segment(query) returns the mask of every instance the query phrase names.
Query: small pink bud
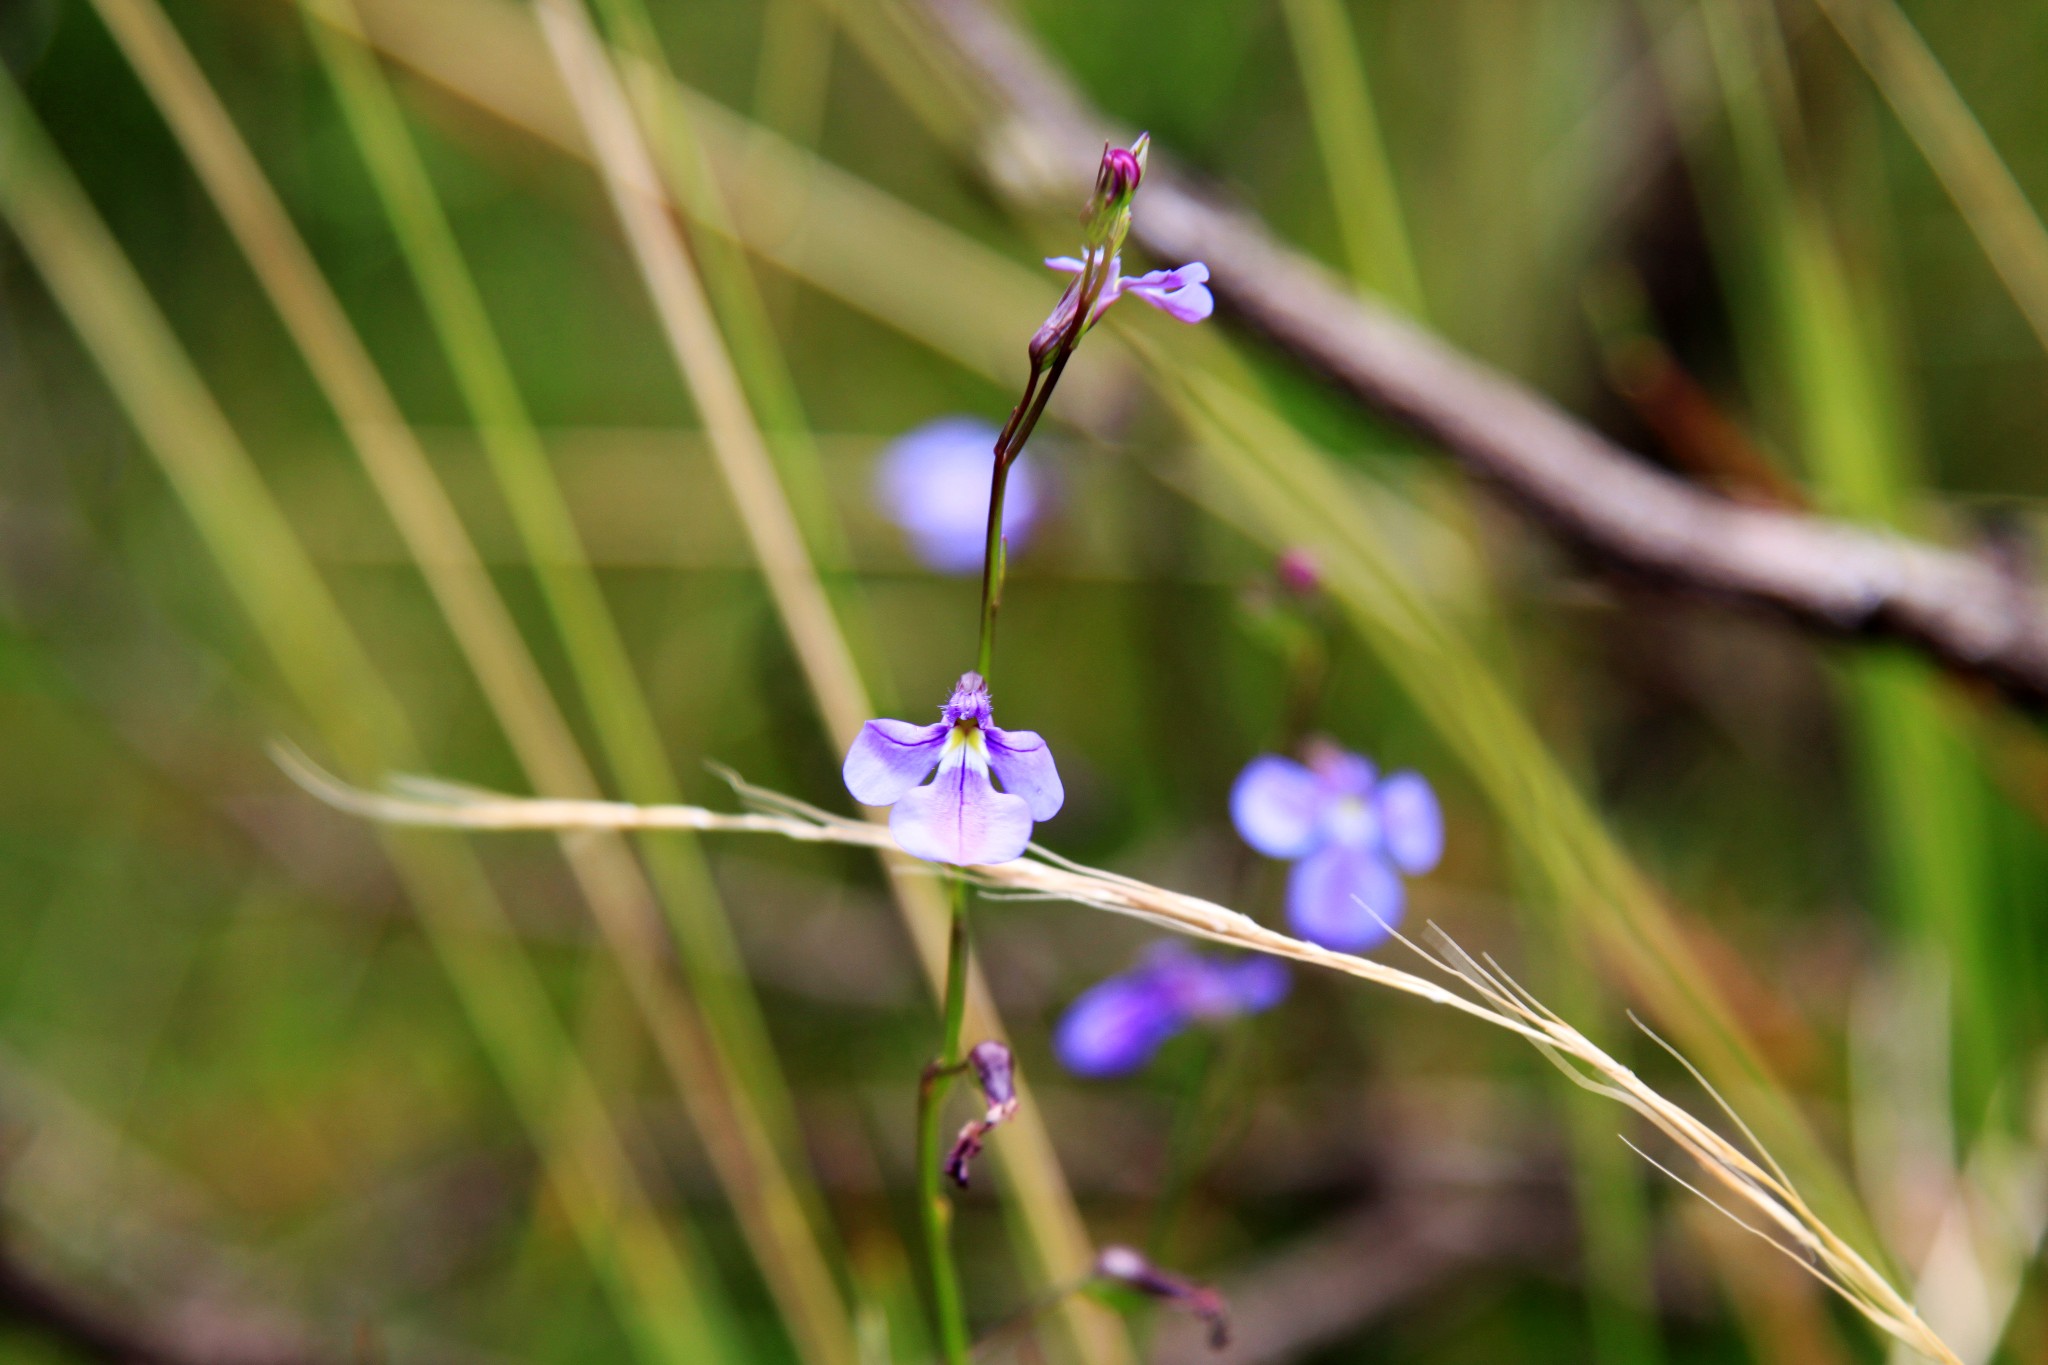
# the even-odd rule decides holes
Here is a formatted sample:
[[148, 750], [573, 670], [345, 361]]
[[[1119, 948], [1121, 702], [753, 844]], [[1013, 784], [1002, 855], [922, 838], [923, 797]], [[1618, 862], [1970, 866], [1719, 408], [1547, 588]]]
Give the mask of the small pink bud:
[[1284, 551], [1276, 562], [1275, 572], [1281, 586], [1291, 593], [1304, 597], [1312, 595], [1320, 589], [1321, 577], [1318, 562], [1311, 552], [1298, 546]]
[[1135, 192], [1143, 177], [1143, 164], [1134, 152], [1120, 148], [1106, 146], [1098, 174], [1097, 193], [1106, 200], [1122, 199]]

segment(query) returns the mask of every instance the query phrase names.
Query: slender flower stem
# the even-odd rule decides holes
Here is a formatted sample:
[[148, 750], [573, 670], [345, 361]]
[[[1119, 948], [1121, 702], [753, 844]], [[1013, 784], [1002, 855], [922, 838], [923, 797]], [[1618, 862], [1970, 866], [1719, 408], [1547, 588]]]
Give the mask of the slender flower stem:
[[944, 1000], [944, 1019], [940, 1054], [925, 1067], [920, 1081], [918, 1123], [919, 1200], [944, 1358], [948, 1365], [969, 1365], [971, 1347], [963, 1301], [950, 1244], [952, 1206], [942, 1187], [942, 1109], [952, 1079], [965, 1067], [961, 1038], [965, 1011], [968, 958], [967, 886], [964, 880], [956, 877], [951, 884], [951, 921]]
[[1075, 341], [1063, 340], [1043, 362], [1036, 363], [1022, 397], [998, 438], [994, 453], [982, 582], [977, 670], [986, 682], [991, 673], [994, 626], [1001, 599], [1006, 563], [1006, 550], [1002, 535], [1002, 520], [1008, 473], [1032, 434], [1073, 351]]

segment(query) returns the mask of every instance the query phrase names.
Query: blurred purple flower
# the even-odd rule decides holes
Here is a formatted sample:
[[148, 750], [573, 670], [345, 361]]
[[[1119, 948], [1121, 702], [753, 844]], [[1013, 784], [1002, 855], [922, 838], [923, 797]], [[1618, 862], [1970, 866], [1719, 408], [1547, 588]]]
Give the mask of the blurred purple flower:
[[1077, 997], [1055, 1029], [1054, 1048], [1063, 1065], [1078, 1075], [1100, 1077], [1122, 1075], [1145, 1065], [1162, 1044], [1195, 1021], [1218, 1020], [1271, 1008], [1286, 996], [1290, 983], [1285, 967], [1267, 956], [1225, 961], [1206, 957], [1174, 940], [1155, 944], [1132, 970], [1106, 979]]
[[[979, 673], [963, 673], [938, 722], [926, 727], [888, 718], [867, 721], [848, 752], [842, 773], [850, 794], [865, 805], [894, 806], [889, 825], [900, 847], [918, 858], [960, 865], [1002, 863], [1023, 855], [1035, 822], [1053, 817], [1064, 803], [1063, 787], [1047, 743], [1033, 731], [1005, 731], [990, 724], [993, 703]], [[927, 785], [921, 785], [936, 766], [936, 777]], [[992, 785], [991, 776], [1003, 784], [1001, 792]]]
[[1262, 854], [1297, 861], [1289, 879], [1287, 909], [1290, 923], [1301, 936], [1331, 949], [1360, 951], [1380, 943], [1402, 916], [1406, 895], [1400, 874], [1419, 875], [1435, 867], [1443, 851], [1443, 816], [1432, 788], [1420, 774], [1404, 770], [1379, 779], [1372, 764], [1361, 756], [1324, 743], [1313, 747], [1305, 764], [1272, 754], [1256, 757], [1238, 777], [1231, 795], [1232, 818], [1242, 838]]
[[[901, 436], [884, 450], [878, 466], [874, 492], [881, 510], [906, 533], [919, 560], [938, 572], [963, 575], [980, 571], [984, 553], [994, 448], [1000, 433], [994, 426], [969, 417], [945, 417], [929, 422]], [[1020, 455], [1009, 471], [1003, 514], [1003, 533], [1014, 549], [1025, 542], [1042, 507], [1040, 480], [1027, 455]]]
[[[1197, 261], [1172, 270], [1154, 271], [1135, 277], [1123, 277], [1120, 254], [1110, 257], [1107, 277], [1086, 324], [1092, 326], [1109, 306], [1128, 293], [1184, 323], [1197, 323], [1211, 316], [1215, 303], [1207, 285], [1210, 273], [1206, 264]], [[1071, 257], [1047, 258], [1044, 264], [1058, 272], [1080, 277], [1086, 268], [1083, 259]]]

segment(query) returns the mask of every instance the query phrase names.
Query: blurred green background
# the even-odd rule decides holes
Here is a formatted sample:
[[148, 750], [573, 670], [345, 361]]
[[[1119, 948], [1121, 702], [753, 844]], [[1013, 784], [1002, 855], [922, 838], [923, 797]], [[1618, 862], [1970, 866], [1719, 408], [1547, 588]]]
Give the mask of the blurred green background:
[[[364, 782], [392, 767], [525, 792], [582, 767], [607, 795], [733, 804], [705, 762], [841, 812], [840, 759], [600, 182], [546, 133], [572, 119], [528, 10], [508, 0], [363, 0], [374, 62], [331, 1], [165, 0], [196, 69], [165, 56], [153, 0], [10, 0], [0, 43], [18, 88], [0, 108], [0, 874], [0, 1352], [22, 1361], [106, 1357], [41, 1314], [13, 1276], [55, 1287], [183, 1360], [930, 1360], [911, 1177], [914, 1089], [937, 1019], [888, 884], [865, 854], [734, 838], [565, 857], [545, 836], [379, 838], [291, 787], [265, 750], [284, 736]], [[2040, 1097], [2048, 756], [2033, 720], [1892, 646], [1839, 644], [1597, 572], [1225, 314], [1195, 333], [1147, 315], [1090, 338], [1033, 448], [1056, 487], [1047, 524], [1013, 559], [999, 646], [999, 719], [1046, 734], [1068, 783], [1051, 848], [1278, 921], [1283, 872], [1237, 841], [1226, 798], [1242, 763], [1311, 729], [1437, 784], [1450, 852], [1410, 901], [1697, 1110], [1712, 1102], [1625, 1021], [1633, 1007], [1700, 1061], [1835, 1224], [1906, 1285], [1942, 1267], [1965, 1287], [1923, 1306], [1968, 1360], [2048, 1361], [2048, 1304], [2032, 1265], [2048, 1209]], [[2048, 196], [2048, 7], [1805, 0], [1034, 0], [1011, 13], [1106, 114], [1254, 209], [1284, 239], [1652, 459], [1724, 491], [2023, 554], [2048, 482], [2048, 238], [2025, 204]], [[1048, 1049], [1059, 1011], [1152, 935], [1079, 906], [990, 901], [976, 908], [977, 948], [1085, 1228], [1227, 1290], [1241, 1320], [1228, 1360], [1829, 1362], [1878, 1359], [1884, 1344], [1807, 1278], [1626, 1151], [1626, 1113], [1576, 1093], [1522, 1045], [1416, 1003], [1303, 973], [1279, 1010], [1180, 1038], [1129, 1081], [1075, 1081]], [[924, 718], [971, 656], [973, 585], [925, 571], [871, 496], [874, 461], [893, 437], [937, 416], [1006, 414], [1073, 220], [1011, 211], [974, 172], [960, 85], [900, 0], [610, 0], [597, 17], [655, 90], [659, 59], [700, 100], [643, 103], [723, 332], [879, 713]], [[188, 153], [245, 138], [480, 554], [503, 611], [435, 591], [432, 496], [365, 473], [376, 395], [352, 441], [268, 289], [306, 276], [272, 237], [268, 287]], [[961, 1198], [955, 1245], [990, 1360], [1203, 1359], [1196, 1333], [1134, 1301], [1074, 1317], [1047, 1307], [1073, 1284], [1030, 1211], [1052, 1195], [1009, 1167]], [[801, 1326], [762, 1268], [705, 1125], [749, 1121], [827, 1272], [831, 1307]], [[1299, 543], [1323, 554], [1327, 592], [1304, 604], [1273, 592], [1274, 553]], [[218, 97], [232, 125], [166, 121], [195, 89]]]

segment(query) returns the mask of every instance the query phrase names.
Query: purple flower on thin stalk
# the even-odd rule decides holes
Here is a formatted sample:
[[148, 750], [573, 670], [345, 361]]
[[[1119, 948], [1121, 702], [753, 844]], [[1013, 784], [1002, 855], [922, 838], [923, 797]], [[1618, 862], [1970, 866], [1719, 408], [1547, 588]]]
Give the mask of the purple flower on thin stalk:
[[1125, 1074], [1146, 1064], [1162, 1044], [1196, 1021], [1218, 1021], [1271, 1008], [1285, 998], [1291, 982], [1284, 966], [1265, 956], [1228, 961], [1204, 956], [1174, 940], [1154, 944], [1134, 968], [1092, 986], [1072, 1003], [1055, 1030], [1054, 1049], [1064, 1067], [1081, 1076], [1107, 1077]]
[[1136, 277], [1123, 277], [1120, 253], [1109, 257], [1105, 268], [1100, 248], [1085, 259], [1070, 257], [1048, 257], [1044, 263], [1054, 271], [1081, 277], [1091, 261], [1104, 270], [1104, 281], [1085, 325], [1092, 326], [1108, 307], [1125, 295], [1136, 297], [1183, 323], [1198, 323], [1213, 314], [1214, 300], [1207, 286], [1209, 271], [1205, 263], [1195, 262], [1170, 270], [1151, 271]]
[[991, 725], [992, 703], [983, 677], [970, 671], [962, 675], [938, 722], [925, 727], [893, 719], [868, 720], [848, 752], [842, 771], [848, 790], [858, 802], [893, 807], [889, 827], [903, 851], [926, 860], [961, 865], [1002, 863], [1022, 856], [1036, 822], [1053, 817], [1064, 803], [1063, 787], [1047, 743], [1034, 731], [1005, 731]]
[[969, 1187], [969, 1164], [981, 1151], [988, 1131], [1015, 1115], [1019, 1101], [1015, 1090], [1014, 1059], [1010, 1049], [1000, 1042], [990, 1040], [979, 1044], [968, 1052], [967, 1063], [975, 1074], [986, 1105], [982, 1118], [969, 1121], [960, 1131], [945, 1161], [945, 1173], [962, 1189]]
[[1144, 175], [1150, 135], [1141, 135], [1129, 149], [1105, 147], [1094, 196], [1084, 217], [1084, 243], [1081, 256], [1047, 258], [1048, 267], [1076, 277], [1032, 339], [1029, 348], [1035, 374], [1057, 351], [1066, 356], [1116, 299], [1130, 293], [1185, 323], [1204, 321], [1214, 311], [1207, 266], [1199, 262], [1127, 278], [1122, 273], [1121, 250], [1130, 226], [1132, 200]]
[[[877, 469], [875, 492], [882, 511], [905, 532], [919, 559], [936, 572], [962, 575], [977, 572], [981, 567], [987, 524], [992, 463], [999, 434], [995, 427], [973, 418], [949, 417], [931, 421], [899, 437], [884, 450]], [[1027, 455], [1020, 455], [1010, 468], [1003, 510], [1003, 533], [1012, 549], [1022, 547], [1042, 507], [1040, 480]]]
[[1245, 842], [1268, 856], [1297, 862], [1289, 877], [1287, 911], [1290, 924], [1304, 938], [1335, 950], [1362, 951], [1383, 941], [1404, 912], [1405, 890], [1401, 874], [1420, 875], [1436, 867], [1444, 847], [1441, 809], [1427, 780], [1409, 770], [1380, 777], [1368, 759], [1325, 743], [1310, 749], [1306, 764], [1271, 754], [1255, 758], [1241, 773], [1230, 796], [1233, 821]]

